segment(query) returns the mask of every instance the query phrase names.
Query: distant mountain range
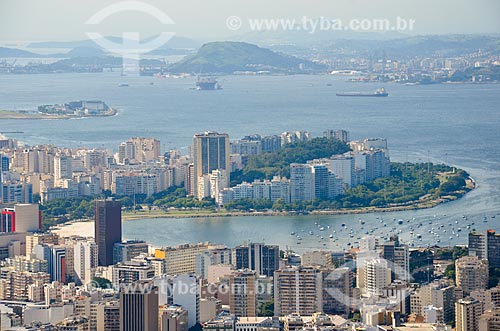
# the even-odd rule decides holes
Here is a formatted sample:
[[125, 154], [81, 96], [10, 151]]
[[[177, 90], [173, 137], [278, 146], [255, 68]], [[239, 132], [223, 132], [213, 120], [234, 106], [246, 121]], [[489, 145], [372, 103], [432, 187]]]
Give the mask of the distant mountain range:
[[[86, 40], [72, 41], [57, 41], [35, 42], [28, 44], [26, 48], [49, 48], [70, 49], [82, 47], [98, 47], [94, 41], [90, 39], [84, 39]], [[161, 48], [178, 49], [195, 49], [200, 47], [201, 43], [192, 39], [178, 36], [174, 36]], [[122, 44], [124, 40], [120, 37], [111, 36], [107, 36], [102, 38], [117, 44]], [[145, 42], [152, 40], [157, 36], [153, 36], [140, 41]]]
[[[240, 36], [241, 39], [254, 39], [259, 42], [255, 44], [239, 41], [212, 42], [201, 45], [197, 42], [188, 38], [174, 37], [164, 46], [148, 54], [157, 56], [186, 55], [182, 60], [169, 66], [171, 72], [212, 73], [232, 73], [236, 71], [247, 71], [252, 72], [267, 71], [275, 73], [290, 73], [322, 71], [328, 68], [318, 62], [334, 59], [360, 57], [372, 59], [407, 59], [417, 57], [455, 57], [480, 51], [484, 54], [493, 55], [500, 55], [500, 35], [435, 35], [402, 37], [399, 33], [382, 34], [358, 33], [354, 39], [333, 38], [321, 40], [321, 36], [328, 37], [323, 33], [319, 36], [311, 36], [307, 41], [308, 33], [293, 34], [300, 42], [293, 42], [286, 32], [273, 34], [258, 32]], [[84, 62], [86, 58], [97, 59], [106, 57], [108, 62], [112, 57], [120, 58], [108, 53], [90, 40], [67, 42], [48, 42], [32, 43], [25, 49], [0, 47], [0, 58], [47, 58], [78, 59]], [[41, 49], [71, 49], [66, 52], [43, 55], [30, 51]], [[113, 42], [121, 43], [123, 39], [116, 37], [105, 37]], [[271, 36], [276, 37], [275, 43], [264, 44], [271, 41]], [[362, 35], [372, 39], [358, 39]]]
[[463, 55], [468, 53], [477, 52], [479, 49], [484, 52], [491, 52], [495, 54], [500, 54], [500, 35], [429, 35], [425, 36], [415, 36], [393, 39], [337, 39], [325, 40], [321, 42], [308, 45], [303, 44], [276, 44], [269, 46], [271, 49], [281, 51], [298, 56], [303, 56], [306, 54], [319, 58], [346, 57], [358, 56], [383, 58], [385, 56], [389, 58], [406, 58], [418, 56], [428, 56], [451, 57]]
[[253, 72], [264, 71], [290, 73], [304, 71], [314, 71], [327, 69], [323, 65], [285, 54], [280, 53], [248, 43], [224, 41], [226, 42], [214, 42], [205, 44], [200, 48], [196, 54], [187, 57], [171, 66], [169, 70], [173, 72], [231, 73], [239, 71], [245, 72], [246, 71]]
[[31, 52], [14, 48], [0, 47], [0, 58], [36, 58], [41, 57], [41, 55]]
[[230, 37], [228, 40], [233, 41], [239, 41], [257, 44], [261, 46], [288, 45], [295, 45], [301, 47], [307, 47], [337, 40], [345, 39], [352, 40], [371, 40], [375, 41], [405, 38], [410, 36], [396, 31], [380, 32], [360, 32], [341, 30], [333, 31], [318, 30], [313, 32], [302, 29], [300, 30], [292, 29], [290, 30], [270, 30], [254, 31]]

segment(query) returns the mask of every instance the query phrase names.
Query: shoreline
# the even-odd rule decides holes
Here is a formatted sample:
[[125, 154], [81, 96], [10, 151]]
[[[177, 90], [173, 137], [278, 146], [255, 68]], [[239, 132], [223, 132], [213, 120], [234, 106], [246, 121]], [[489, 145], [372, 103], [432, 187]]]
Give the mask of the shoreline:
[[407, 205], [383, 207], [366, 207], [355, 209], [321, 210], [316, 210], [308, 212], [278, 211], [247, 212], [239, 211], [212, 211], [214, 212], [200, 210], [194, 211], [158, 212], [159, 211], [150, 212], [146, 211], [142, 212], [123, 212], [122, 217], [123, 221], [132, 221], [144, 219], [169, 218], [205, 218], [228, 217], [247, 217], [270, 216], [296, 216], [349, 215], [376, 213], [396, 212], [401, 211], [429, 209], [444, 203], [458, 200], [466, 194], [453, 198], [449, 197], [422, 201], [418, 203], [414, 203]]
[[375, 207], [371, 206], [352, 209], [322, 210], [316, 210], [303, 212], [287, 211], [264, 211], [260, 212], [228, 211], [216, 211], [196, 210], [167, 212], [156, 210], [153, 212], [149, 211], [129, 212], [122, 213], [122, 219], [125, 221], [131, 221], [143, 219], [168, 218], [203, 218], [226, 217], [246, 217], [269, 216], [305, 216], [310, 215], [314, 216], [329, 215], [350, 215], [374, 213], [380, 213], [427, 209], [433, 208], [441, 204], [458, 200], [476, 188], [476, 183], [471, 176], [466, 181], [466, 186], [468, 190], [460, 192], [454, 192], [459, 196], [450, 195], [443, 197], [430, 200], [426, 199], [409, 202], [405, 204], [382, 207]]
[[15, 111], [4, 110], [0, 110], [0, 119], [17, 120], [61, 120], [78, 119], [93, 118], [110, 117], [115, 116], [119, 113], [115, 108], [110, 108], [106, 113], [98, 115], [83, 115], [79, 116], [65, 115], [50, 115], [42, 113], [23, 113]]

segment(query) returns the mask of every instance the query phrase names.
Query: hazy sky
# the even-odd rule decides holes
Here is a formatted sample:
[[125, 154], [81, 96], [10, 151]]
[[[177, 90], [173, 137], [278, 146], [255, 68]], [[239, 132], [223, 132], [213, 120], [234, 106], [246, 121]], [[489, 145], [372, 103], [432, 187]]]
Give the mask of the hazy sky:
[[[241, 17], [244, 21], [250, 18], [276, 18], [326, 17], [344, 20], [371, 18], [386, 18], [393, 19], [398, 16], [416, 20], [414, 34], [477, 33], [500, 33], [500, 0], [332, 0], [254, 0], [250, 1], [228, 0], [143, 0], [164, 12], [176, 23], [166, 28], [148, 15], [142, 13], [122, 12], [109, 17], [98, 26], [89, 26], [84, 23], [93, 15], [107, 5], [121, 1], [115, 0], [0, 0], [0, 41], [69, 40], [84, 39], [87, 31], [99, 32], [103, 35], [120, 35], [125, 31], [139, 32], [145, 36], [157, 34], [162, 31], [174, 32], [178, 35], [204, 40], [219, 39], [236, 34], [226, 28], [226, 17], [234, 15]], [[244, 25], [241, 31], [245, 32]]]

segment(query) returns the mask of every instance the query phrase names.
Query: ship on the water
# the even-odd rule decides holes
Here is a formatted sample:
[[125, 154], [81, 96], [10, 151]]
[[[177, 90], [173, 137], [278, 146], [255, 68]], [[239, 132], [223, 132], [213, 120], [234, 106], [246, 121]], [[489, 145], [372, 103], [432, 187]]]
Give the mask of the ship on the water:
[[351, 92], [346, 92], [336, 93], [337, 96], [341, 96], [360, 97], [386, 97], [389, 95], [384, 88], [380, 88], [373, 93]]
[[196, 89], [199, 90], [220, 90], [223, 88], [222, 87], [218, 81], [213, 77], [198, 77], [196, 84]]

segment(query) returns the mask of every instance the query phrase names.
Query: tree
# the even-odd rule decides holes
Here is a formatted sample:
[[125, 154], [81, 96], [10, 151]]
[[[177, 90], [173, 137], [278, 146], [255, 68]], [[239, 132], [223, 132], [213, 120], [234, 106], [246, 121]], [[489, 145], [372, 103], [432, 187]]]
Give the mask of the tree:
[[108, 289], [112, 288], [112, 284], [111, 281], [105, 278], [99, 277], [94, 277], [93, 279], [93, 283], [97, 288]]
[[273, 301], [269, 301], [267, 302], [263, 302], [259, 308], [259, 314], [257, 315], [264, 317], [270, 317], [274, 316], [274, 303]]
[[448, 265], [445, 271], [444, 275], [445, 277], [454, 281], [455, 281], [455, 277], [456, 273], [455, 268], [455, 263], [451, 263], [453, 264]]

